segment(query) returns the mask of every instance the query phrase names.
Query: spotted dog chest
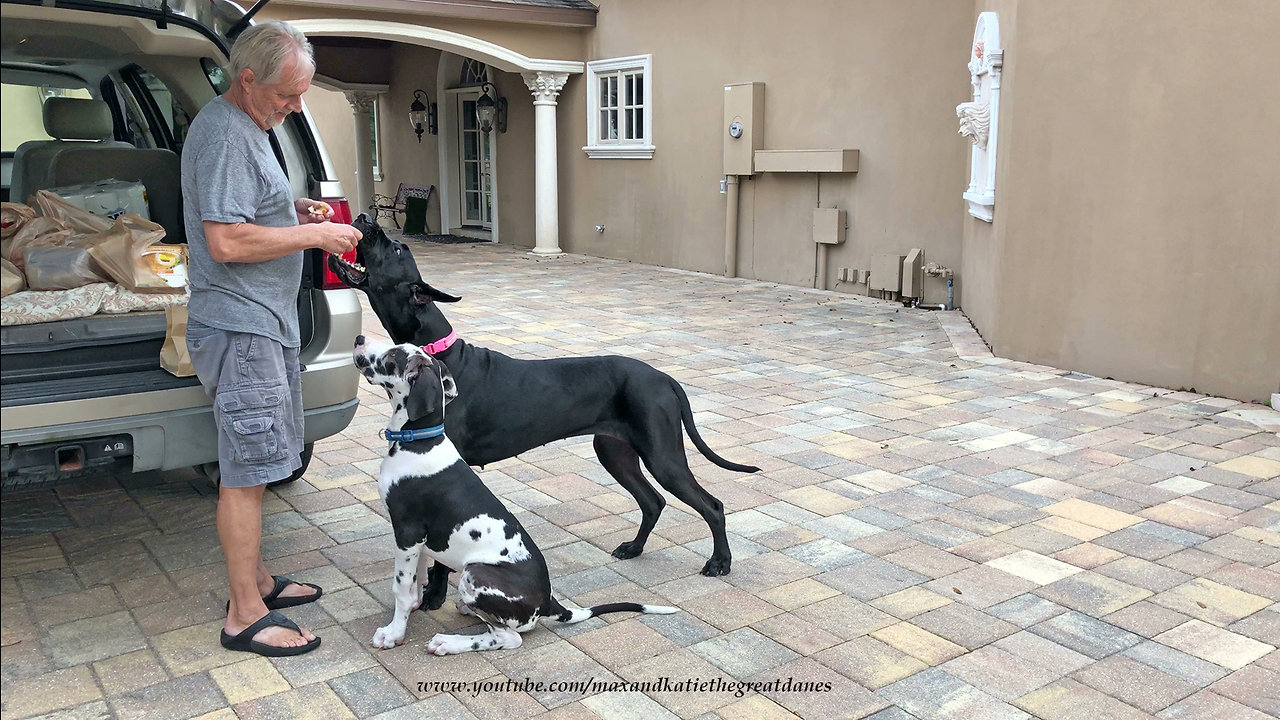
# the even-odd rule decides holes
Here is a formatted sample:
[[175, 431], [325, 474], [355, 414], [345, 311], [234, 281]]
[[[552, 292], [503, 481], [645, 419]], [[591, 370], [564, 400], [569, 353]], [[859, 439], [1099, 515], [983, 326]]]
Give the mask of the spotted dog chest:
[[486, 514], [469, 519], [453, 528], [443, 548], [434, 547], [430, 538], [424, 549], [434, 560], [452, 568], [460, 568], [473, 563], [492, 565], [521, 562], [530, 559], [530, 553], [524, 542], [524, 534], [519, 526]]
[[454, 445], [447, 438], [443, 438], [437, 445], [425, 453], [418, 453], [406, 450], [398, 443], [392, 446], [388, 454], [381, 464], [378, 483], [381, 498], [386, 503], [391, 489], [407, 479], [418, 477], [432, 477], [455, 465], [463, 462]]

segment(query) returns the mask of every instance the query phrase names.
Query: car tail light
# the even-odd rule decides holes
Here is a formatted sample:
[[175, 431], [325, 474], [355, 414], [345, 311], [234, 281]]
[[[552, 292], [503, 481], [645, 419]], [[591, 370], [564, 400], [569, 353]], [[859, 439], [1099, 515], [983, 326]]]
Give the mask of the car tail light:
[[350, 224], [353, 220], [348, 202], [345, 198], [323, 198], [322, 201], [330, 205], [334, 212], [334, 214], [330, 221], [345, 224]]
[[[333, 210], [332, 222], [346, 224], [350, 224], [352, 220], [350, 208], [348, 202], [345, 198], [322, 198]], [[323, 253], [322, 266], [321, 289], [327, 290], [334, 289], [339, 289], [347, 287], [330, 268], [328, 260], [329, 253]], [[358, 255], [354, 249], [340, 255], [343, 259], [354, 263]]]

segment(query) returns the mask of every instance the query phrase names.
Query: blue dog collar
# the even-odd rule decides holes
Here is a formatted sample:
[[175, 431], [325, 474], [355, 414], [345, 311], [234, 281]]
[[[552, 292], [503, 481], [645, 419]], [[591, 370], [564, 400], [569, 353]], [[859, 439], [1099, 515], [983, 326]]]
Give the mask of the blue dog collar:
[[445, 433], [445, 429], [443, 424], [432, 427], [399, 431], [387, 430], [380, 431], [385, 439], [391, 442], [408, 442], [416, 440], [438, 437]]

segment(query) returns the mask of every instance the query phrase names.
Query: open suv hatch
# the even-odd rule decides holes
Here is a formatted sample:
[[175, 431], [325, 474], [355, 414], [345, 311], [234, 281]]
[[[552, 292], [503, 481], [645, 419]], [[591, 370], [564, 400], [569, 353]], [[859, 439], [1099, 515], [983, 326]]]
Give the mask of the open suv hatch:
[[[166, 227], [169, 241], [183, 242], [177, 159], [189, 120], [227, 85], [223, 72], [232, 38], [248, 23], [241, 6], [223, 0], [28, 0], [0, 0], [0, 77], [3, 83], [3, 199], [21, 202], [34, 190], [110, 178], [146, 183], [151, 217]], [[96, 472], [164, 470], [195, 466], [216, 480], [217, 438], [210, 402], [195, 377], [178, 378], [159, 368], [159, 354], [167, 326], [162, 311], [0, 327], [0, 471], [6, 491]], [[297, 298], [303, 345], [300, 353], [306, 424], [304, 471], [315, 441], [345, 429], [356, 411], [357, 378], [350, 361], [351, 340], [360, 332], [361, 307], [356, 292], [345, 288], [329, 270], [322, 252], [309, 250]], [[325, 198], [342, 222], [351, 220], [349, 210], [319, 137], [305, 111], [272, 131], [272, 145], [297, 197]], [[42, 104], [50, 97], [78, 97], [108, 106], [111, 138], [55, 140], [42, 130]], [[28, 149], [59, 142], [110, 143], [113, 150], [101, 167], [40, 165], [47, 153], [22, 151], [24, 141]]]

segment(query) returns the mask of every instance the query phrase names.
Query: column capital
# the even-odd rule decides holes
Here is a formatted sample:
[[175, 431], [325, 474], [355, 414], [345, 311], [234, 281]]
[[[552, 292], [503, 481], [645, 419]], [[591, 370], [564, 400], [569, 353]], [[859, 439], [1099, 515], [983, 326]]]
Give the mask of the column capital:
[[522, 73], [522, 77], [533, 96], [535, 104], [556, 104], [556, 98], [567, 81], [569, 74], [559, 72], [538, 71]]
[[348, 91], [343, 93], [355, 113], [368, 113], [372, 108], [377, 99], [377, 94], [372, 92], [360, 91]]

